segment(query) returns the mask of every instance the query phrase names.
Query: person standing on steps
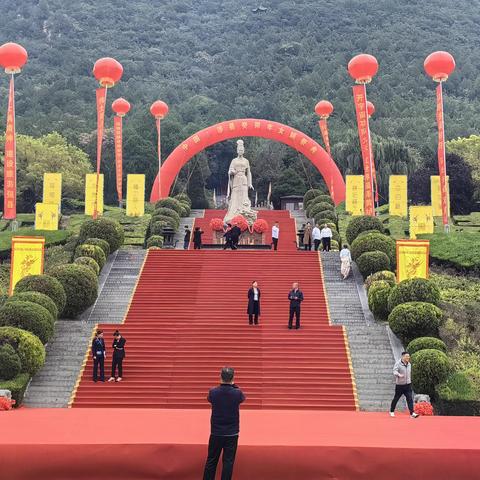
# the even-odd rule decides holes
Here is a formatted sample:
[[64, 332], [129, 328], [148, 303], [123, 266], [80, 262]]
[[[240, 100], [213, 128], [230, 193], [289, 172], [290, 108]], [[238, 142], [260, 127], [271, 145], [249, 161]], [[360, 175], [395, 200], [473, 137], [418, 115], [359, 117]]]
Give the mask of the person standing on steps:
[[277, 220], [272, 228], [272, 235], [271, 233], [272, 238], [272, 242], [274, 249], [274, 251], [277, 251], [278, 246], [279, 234], [280, 230], [278, 221]]
[[204, 232], [199, 228], [201, 227], [195, 227], [194, 234], [193, 232], [193, 237], [194, 249], [197, 250], [201, 249], [202, 243], [202, 235]]
[[234, 224], [230, 232], [231, 236], [231, 246], [232, 250], [234, 250], [238, 249], [239, 239], [242, 232], [238, 224], [234, 223]]
[[94, 338], [92, 342], [92, 347], [91, 347], [93, 358], [93, 381], [97, 383], [98, 377], [98, 369], [100, 369], [100, 381], [103, 382], [105, 381], [104, 372], [104, 363], [106, 356], [105, 342], [103, 337], [104, 335], [102, 330], [97, 330]]
[[325, 251], [330, 251], [331, 245], [331, 239], [333, 235], [332, 231], [328, 226], [326, 223], [321, 230], [321, 234], [323, 249]]
[[411, 382], [411, 369], [410, 356], [408, 352], [404, 351], [401, 356], [401, 359], [396, 362], [393, 369], [393, 373], [395, 377], [395, 394], [390, 406], [390, 416], [395, 418], [395, 409], [399, 399], [404, 395], [406, 399], [411, 418], [416, 418], [420, 415], [414, 412], [413, 392]]
[[223, 464], [221, 480], [231, 480], [238, 442], [239, 432], [239, 408], [241, 403], [245, 401], [245, 396], [241, 390], [234, 384], [234, 369], [230, 367], [224, 367], [221, 371], [221, 385], [210, 390], [207, 399], [212, 404], [211, 423], [211, 434], [209, 439], [208, 454], [205, 466], [203, 480], [215, 480], [215, 476], [219, 458], [223, 450], [223, 455], [222, 460]]
[[[126, 340], [120, 334], [119, 330], [115, 330], [114, 335], [113, 333], [114, 339], [112, 346], [113, 351], [112, 360], [111, 376], [109, 382], [115, 381], [119, 382], [122, 381], [123, 375], [123, 360], [125, 357], [125, 346]], [[118, 377], [116, 377], [116, 371], [118, 367]]]
[[312, 228], [310, 222], [307, 222], [307, 223], [304, 229], [303, 238], [304, 249], [310, 251], [312, 246], [311, 242], [312, 238]]
[[184, 245], [184, 250], [188, 250], [191, 237], [191, 231], [188, 226], [185, 226]]
[[298, 282], [294, 282], [292, 286], [292, 290], [289, 292], [288, 297], [290, 304], [288, 328], [292, 330], [293, 322], [293, 318], [295, 315], [296, 323], [295, 328], [298, 329], [300, 328], [300, 314], [301, 310], [300, 306], [304, 298], [303, 294], [299, 288]]
[[351, 265], [352, 260], [351, 253], [348, 247], [348, 245], [344, 244], [341, 251], [340, 250], [341, 269], [341, 273], [343, 281], [344, 280], [349, 276]]
[[253, 281], [251, 287], [248, 291], [248, 302], [247, 313], [249, 317], [249, 325], [254, 325], [252, 324], [258, 325], [258, 322], [260, 314], [260, 296], [261, 294], [258, 285], [257, 281]]
[[231, 232], [232, 226], [229, 222], [227, 225], [227, 227], [223, 236], [225, 239], [223, 250], [225, 250], [232, 247]]
[[312, 231], [312, 237], [314, 244], [314, 250], [317, 251], [318, 251], [321, 241], [321, 234], [320, 229], [318, 224], [316, 224]]

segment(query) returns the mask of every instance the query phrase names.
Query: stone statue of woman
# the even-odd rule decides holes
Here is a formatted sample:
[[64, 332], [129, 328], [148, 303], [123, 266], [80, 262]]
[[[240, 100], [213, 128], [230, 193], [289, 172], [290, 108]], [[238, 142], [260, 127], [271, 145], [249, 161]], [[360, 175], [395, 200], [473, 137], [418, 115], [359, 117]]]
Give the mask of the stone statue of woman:
[[250, 200], [248, 195], [249, 189], [253, 189], [251, 172], [249, 162], [244, 156], [244, 144], [243, 140], [237, 140], [237, 157], [233, 159], [229, 167], [228, 175], [229, 176], [227, 196], [228, 204], [228, 210], [224, 220], [227, 222], [237, 215], [242, 215], [250, 222], [256, 221], [257, 212], [252, 210]]

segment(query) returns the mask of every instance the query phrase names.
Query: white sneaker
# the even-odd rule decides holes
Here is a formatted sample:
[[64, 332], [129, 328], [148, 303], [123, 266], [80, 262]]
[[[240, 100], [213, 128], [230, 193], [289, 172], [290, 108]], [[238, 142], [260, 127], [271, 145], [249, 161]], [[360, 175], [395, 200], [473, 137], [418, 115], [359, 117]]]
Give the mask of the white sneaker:
[[389, 412], [389, 413], [391, 417], [395, 417], [395, 413], [393, 412]]
[[413, 412], [410, 416], [411, 418], [415, 418], [419, 417], [419, 414], [418, 414], [414, 412], [414, 414]]

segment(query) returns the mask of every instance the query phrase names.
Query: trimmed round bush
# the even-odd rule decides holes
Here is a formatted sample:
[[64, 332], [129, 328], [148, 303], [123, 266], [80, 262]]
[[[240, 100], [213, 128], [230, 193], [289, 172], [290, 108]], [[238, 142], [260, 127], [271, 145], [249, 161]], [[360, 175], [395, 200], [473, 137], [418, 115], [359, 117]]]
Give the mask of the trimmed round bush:
[[46, 295], [54, 301], [57, 307], [60, 316], [66, 304], [66, 293], [61, 283], [55, 278], [50, 275], [33, 275], [22, 278], [15, 286], [14, 293], [15, 294], [31, 291], [35, 291]]
[[445, 343], [441, 339], [433, 337], [420, 337], [411, 341], [408, 345], [406, 349], [411, 355], [421, 350], [427, 349], [431, 349], [438, 350], [444, 353], [447, 353], [447, 348]]
[[436, 306], [432, 304], [424, 302], [409, 302], [396, 306], [391, 312], [388, 317], [389, 325], [391, 329], [402, 341], [405, 346], [416, 338], [429, 336], [434, 337], [438, 336], [438, 329], [441, 323], [443, 316], [442, 310]]
[[382, 271], [376, 272], [375, 273], [367, 277], [364, 284], [367, 291], [368, 291], [370, 287], [373, 283], [374, 282], [381, 280], [387, 281], [390, 285], [391, 287], [395, 286], [396, 282], [396, 277], [394, 273], [390, 271], [386, 270]]
[[361, 232], [369, 230], [377, 230], [381, 233], [384, 233], [384, 227], [382, 223], [379, 218], [370, 216], [357, 216], [352, 218], [349, 223], [346, 230], [346, 237], [349, 244], [353, 242]]
[[87, 238], [83, 243], [85, 244], [98, 246], [102, 249], [107, 259], [110, 254], [110, 246], [108, 242], [106, 240], [97, 238]]
[[13, 301], [26, 301], [38, 304], [47, 309], [55, 321], [58, 317], [58, 310], [57, 306], [53, 300], [45, 294], [38, 292], [31, 291], [31, 292], [16, 293], [7, 300], [6, 303]]
[[323, 194], [325, 193], [318, 189], [310, 189], [304, 194], [303, 201], [303, 207], [305, 210], [311, 200], [312, 201], [315, 198], [321, 195], [325, 195]]
[[434, 349], [426, 349], [416, 352], [411, 356], [412, 368], [412, 385], [415, 391], [419, 393], [431, 395], [435, 394], [435, 387], [439, 384], [446, 380], [451, 370], [449, 359], [446, 354], [441, 351]]
[[405, 280], [396, 285], [392, 290], [389, 299], [389, 308], [391, 312], [397, 305], [408, 302], [427, 302], [438, 306], [440, 302], [440, 292], [434, 283], [427, 279], [419, 278], [414, 278]]
[[374, 232], [363, 235], [360, 235], [355, 239], [351, 245], [351, 250], [352, 258], [355, 260], [361, 255], [366, 252], [381, 251], [387, 255], [390, 261], [390, 265], [393, 269], [396, 263], [396, 243], [394, 239], [378, 232]]
[[97, 277], [100, 273], [100, 268], [97, 262], [91, 257], [77, 257], [74, 261], [75, 264], [83, 265], [88, 267], [89, 268], [94, 272]]
[[[180, 219], [181, 217], [177, 211], [173, 210], [174, 209], [164, 207], [160, 207], [162, 208], [155, 209], [154, 216], [166, 216], [175, 219], [178, 224], [180, 223]], [[180, 207], [183, 209], [183, 206]]]
[[172, 228], [171, 224], [165, 221], [156, 221], [151, 223], [150, 228], [150, 234], [155, 235], [159, 235], [160, 237], [162, 233], [165, 228]]
[[180, 203], [181, 209], [180, 216], [183, 217], [188, 217], [190, 214], [191, 209], [189, 205], [185, 203], [181, 202]]
[[178, 220], [171, 217], [159, 214], [154, 214], [151, 219], [151, 224], [153, 224], [159, 221], [166, 222], [169, 226], [175, 230], [179, 228], [180, 223]]
[[97, 297], [98, 289], [97, 278], [92, 269], [86, 266], [77, 264], [68, 264], [55, 267], [51, 271], [51, 275], [58, 280], [62, 284], [67, 296], [67, 300], [63, 315], [68, 318], [74, 318], [84, 311], [94, 303]]
[[54, 330], [54, 319], [48, 310], [38, 304], [26, 301], [11, 301], [4, 304], [0, 309], [0, 326], [8, 326], [20, 328], [30, 332], [37, 336], [44, 344], [53, 336]]
[[146, 244], [147, 248], [156, 247], [163, 247], [163, 242], [164, 240], [162, 236], [158, 235], [153, 235], [149, 237]]
[[364, 279], [370, 275], [376, 272], [389, 269], [390, 267], [390, 261], [388, 256], [384, 252], [380, 251], [375, 251], [371, 252], [366, 252], [359, 256], [356, 261], [358, 268]]
[[19, 355], [15, 351], [13, 347], [10, 344], [6, 343], [0, 346], [0, 380], [10, 380], [16, 377], [21, 371], [21, 363]]
[[[314, 223], [317, 224], [319, 224], [320, 230], [326, 223], [326, 225], [330, 225], [332, 222], [333, 221], [329, 218], [318, 218], [318, 217], [314, 219]], [[332, 233], [336, 233], [333, 230], [332, 228]]]
[[0, 327], [0, 344], [10, 343], [18, 355], [21, 363], [21, 371], [33, 375], [45, 364], [45, 348], [38, 337], [27, 331], [13, 327]]
[[93, 245], [83, 244], [78, 246], [75, 252], [75, 258], [82, 257], [89, 257], [94, 259], [99, 266], [100, 270], [104, 267], [106, 262], [106, 258], [103, 250], [99, 246]]
[[84, 243], [87, 238], [97, 238], [102, 239], [108, 242], [110, 247], [110, 254], [117, 250], [124, 242], [124, 229], [118, 221], [105, 217], [101, 217], [95, 220], [86, 220], [81, 226], [79, 236], [80, 242]]
[[376, 318], [381, 320], [385, 320], [388, 316], [389, 312], [388, 307], [388, 298], [392, 287], [388, 281], [382, 280], [377, 281], [373, 282], [368, 292], [368, 304], [370, 309]]
[[320, 219], [328, 219], [328, 223], [337, 221], [337, 216], [333, 210], [323, 210], [325, 211], [321, 211], [314, 216], [315, 223], [320, 223]]
[[320, 201], [322, 202], [315, 203], [312, 201], [309, 205], [309, 206], [306, 213], [308, 217], [313, 217], [318, 213], [322, 211], [334, 211], [334, 206], [329, 203]]
[[155, 210], [165, 207], [173, 210], [180, 214], [180, 201], [174, 198], [169, 197], [159, 200], [155, 205]]
[[339, 251], [339, 242], [335, 240], [332, 239], [331, 242], [330, 250], [333, 251]]
[[173, 198], [177, 200], [181, 203], [186, 203], [190, 208], [192, 203], [190, 197], [185, 193], [182, 193], [175, 195]]

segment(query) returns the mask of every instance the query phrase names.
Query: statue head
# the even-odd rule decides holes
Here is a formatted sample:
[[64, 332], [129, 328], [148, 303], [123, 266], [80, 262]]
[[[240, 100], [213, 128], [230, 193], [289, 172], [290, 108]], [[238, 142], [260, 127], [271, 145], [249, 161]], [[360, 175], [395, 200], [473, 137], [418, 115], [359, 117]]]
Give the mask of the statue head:
[[244, 147], [244, 143], [243, 140], [238, 140], [237, 143], [237, 152], [238, 156], [242, 157], [245, 151]]

